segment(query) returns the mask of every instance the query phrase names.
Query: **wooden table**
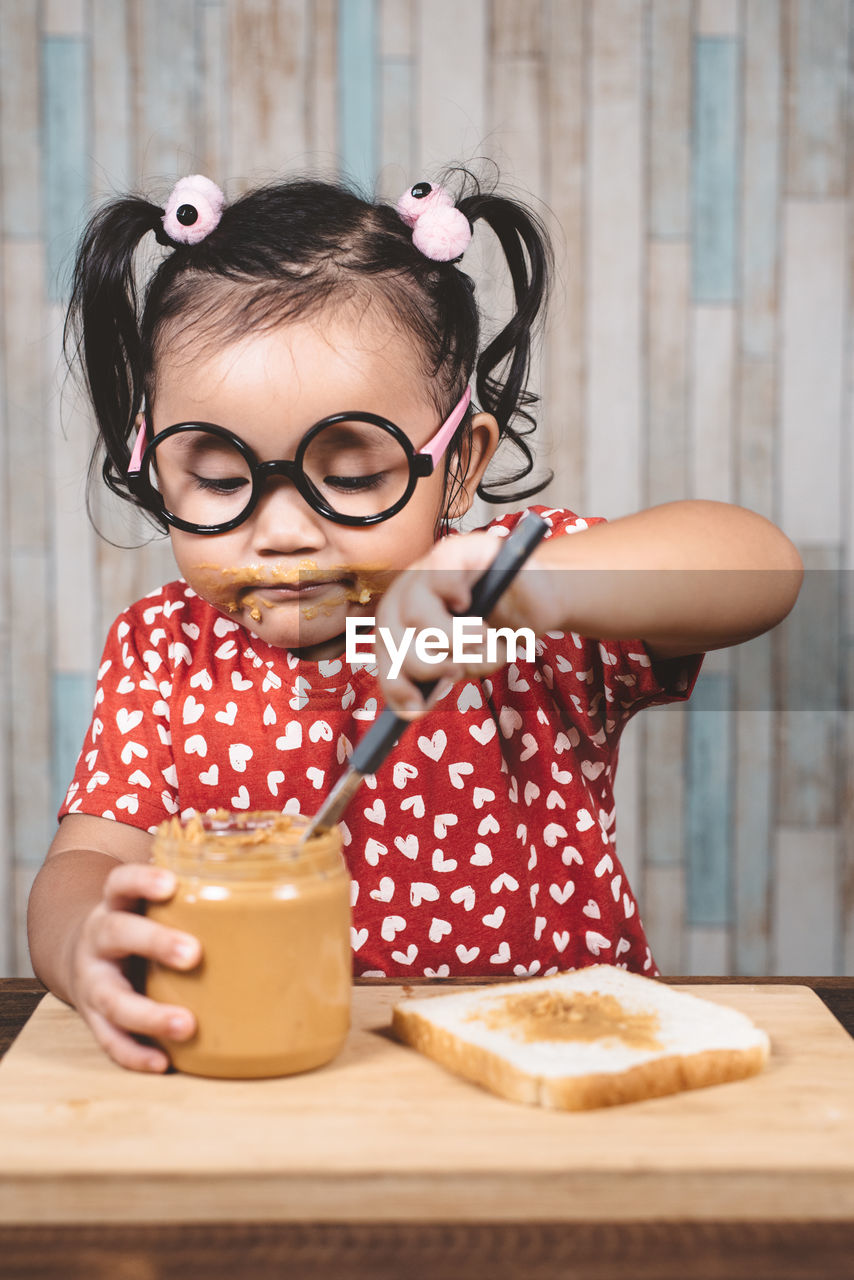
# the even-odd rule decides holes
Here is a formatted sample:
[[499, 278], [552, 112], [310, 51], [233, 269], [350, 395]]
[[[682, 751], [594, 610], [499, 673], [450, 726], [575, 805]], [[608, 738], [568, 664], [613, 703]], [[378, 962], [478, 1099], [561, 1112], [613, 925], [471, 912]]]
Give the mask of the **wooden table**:
[[[303, 1280], [329, 1276], [337, 1280], [428, 1280], [478, 1280], [557, 1280], [718, 1280], [804, 1280], [854, 1277], [854, 1220], [850, 1217], [813, 1219], [783, 1197], [777, 1217], [687, 1220], [628, 1220], [619, 1203], [590, 1221], [376, 1222], [173, 1222], [154, 1223], [88, 1222], [75, 1225], [0, 1226], [0, 1277], [23, 1280], [56, 1276], [66, 1280], [187, 1280], [216, 1280], [223, 1276], [260, 1280], [287, 1275]], [[794, 984], [811, 987], [854, 1037], [854, 978], [795, 978], [763, 979], [669, 978], [675, 984], [729, 983]], [[7, 1049], [39, 1001], [44, 989], [32, 979], [0, 979], [0, 1055]]]

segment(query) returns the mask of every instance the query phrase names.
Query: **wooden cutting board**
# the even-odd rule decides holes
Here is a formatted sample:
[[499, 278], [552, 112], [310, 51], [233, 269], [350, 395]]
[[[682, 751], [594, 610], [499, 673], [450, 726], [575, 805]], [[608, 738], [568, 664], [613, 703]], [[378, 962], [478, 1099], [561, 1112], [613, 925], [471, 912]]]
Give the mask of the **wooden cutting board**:
[[796, 986], [703, 986], [702, 998], [739, 1008], [770, 1034], [772, 1057], [764, 1074], [749, 1080], [595, 1112], [558, 1114], [501, 1100], [450, 1074], [389, 1036], [390, 1011], [402, 989], [386, 985], [354, 989], [354, 1028], [341, 1056], [324, 1069], [296, 1077], [248, 1083], [130, 1073], [109, 1062], [74, 1011], [47, 995], [0, 1066], [0, 1223], [70, 1223], [90, 1221], [547, 1221], [662, 1218], [844, 1218], [854, 1215], [854, 1042], [810, 989]]

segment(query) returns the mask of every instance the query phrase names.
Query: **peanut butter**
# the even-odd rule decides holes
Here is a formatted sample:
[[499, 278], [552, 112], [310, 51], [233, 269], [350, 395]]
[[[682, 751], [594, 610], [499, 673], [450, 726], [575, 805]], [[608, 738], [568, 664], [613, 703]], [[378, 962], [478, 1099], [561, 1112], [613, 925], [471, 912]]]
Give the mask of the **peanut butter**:
[[233, 614], [245, 609], [254, 621], [261, 621], [262, 609], [271, 607], [269, 602], [254, 595], [250, 588], [267, 584], [287, 586], [308, 585], [315, 581], [326, 581], [331, 574], [342, 572], [346, 579], [338, 583], [338, 594], [322, 605], [306, 605], [301, 608], [302, 615], [309, 621], [322, 611], [328, 615], [347, 601], [365, 605], [376, 595], [382, 595], [388, 588], [395, 575], [394, 571], [378, 566], [336, 566], [321, 570], [314, 561], [305, 558], [295, 567], [249, 565], [241, 567], [222, 566], [206, 562], [195, 566], [205, 577], [205, 588], [211, 600]]
[[307, 819], [279, 813], [257, 812], [237, 815], [223, 811], [182, 821], [176, 817], [160, 825], [154, 841], [153, 861], [175, 872], [179, 885], [171, 901], [146, 906], [150, 918], [198, 937], [202, 948], [202, 962], [189, 973], [150, 962], [146, 993], [156, 1000], [186, 1006], [197, 1016], [197, 1032], [191, 1040], [163, 1044], [177, 1070], [200, 1075], [239, 1078], [286, 1075], [328, 1063], [341, 1048], [348, 1032], [352, 975], [350, 940], [350, 885], [338, 828], [314, 837], [301, 848], [298, 844]]
[[578, 992], [569, 996], [554, 992], [543, 991], [531, 994], [522, 993], [506, 996], [486, 1010], [469, 1015], [494, 1030], [505, 1030], [516, 1038], [525, 1041], [576, 1041], [589, 1042], [610, 1037], [617, 1038], [629, 1047], [640, 1049], [654, 1049], [662, 1047], [654, 1035], [659, 1029], [659, 1020], [655, 1013], [628, 1012], [612, 994]]

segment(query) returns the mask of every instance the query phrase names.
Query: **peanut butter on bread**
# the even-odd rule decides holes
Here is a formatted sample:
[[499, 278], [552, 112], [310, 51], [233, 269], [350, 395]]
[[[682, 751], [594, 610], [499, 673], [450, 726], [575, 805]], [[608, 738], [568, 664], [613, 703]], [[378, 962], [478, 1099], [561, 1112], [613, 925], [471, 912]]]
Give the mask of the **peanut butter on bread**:
[[504, 1030], [514, 1038], [525, 1042], [542, 1041], [594, 1041], [615, 1037], [630, 1047], [656, 1049], [661, 1047], [655, 1036], [659, 1023], [658, 1014], [626, 1010], [614, 996], [597, 992], [565, 994], [559, 991], [543, 991], [510, 995], [480, 1011], [469, 1014], [469, 1019], [477, 1019], [492, 1030]]

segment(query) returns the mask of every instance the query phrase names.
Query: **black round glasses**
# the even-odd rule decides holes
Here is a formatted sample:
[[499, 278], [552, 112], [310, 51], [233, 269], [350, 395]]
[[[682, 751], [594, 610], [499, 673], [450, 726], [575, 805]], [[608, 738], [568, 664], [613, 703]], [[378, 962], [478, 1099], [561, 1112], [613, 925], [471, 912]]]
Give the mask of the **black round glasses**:
[[220, 425], [205, 422], [173, 424], [149, 440], [145, 420], [139, 428], [127, 474], [129, 487], [140, 500], [172, 526], [191, 533], [212, 535], [231, 531], [251, 516], [270, 477], [285, 476], [314, 511], [330, 521], [347, 526], [369, 526], [391, 518], [407, 504], [420, 477], [432, 475], [468, 408], [471, 396], [468, 388], [433, 438], [418, 452], [402, 429], [383, 417], [367, 412], [337, 413], [318, 422], [302, 437], [293, 460], [260, 461], [242, 438]]

